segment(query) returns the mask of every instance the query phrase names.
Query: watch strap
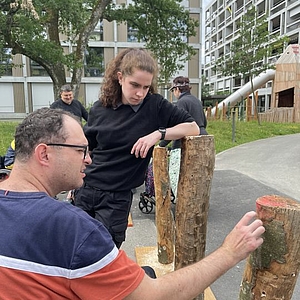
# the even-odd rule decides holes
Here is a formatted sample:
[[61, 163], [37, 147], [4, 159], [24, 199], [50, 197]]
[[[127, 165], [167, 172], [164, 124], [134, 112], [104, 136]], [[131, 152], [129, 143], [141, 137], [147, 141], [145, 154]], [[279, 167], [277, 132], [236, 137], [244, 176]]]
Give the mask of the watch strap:
[[166, 128], [159, 128], [159, 132], [161, 133], [161, 137], [160, 140], [164, 140], [165, 138], [166, 132]]

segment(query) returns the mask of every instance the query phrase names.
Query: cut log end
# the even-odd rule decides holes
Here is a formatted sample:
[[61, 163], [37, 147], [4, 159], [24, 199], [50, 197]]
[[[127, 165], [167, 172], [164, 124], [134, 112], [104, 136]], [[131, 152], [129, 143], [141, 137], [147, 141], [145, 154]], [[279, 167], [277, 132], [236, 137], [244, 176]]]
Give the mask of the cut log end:
[[273, 195], [268, 195], [260, 197], [256, 201], [256, 205], [258, 210], [260, 210], [261, 207], [273, 207], [295, 209], [299, 210], [300, 208], [300, 203], [295, 200], [290, 199], [282, 197], [283, 196]]

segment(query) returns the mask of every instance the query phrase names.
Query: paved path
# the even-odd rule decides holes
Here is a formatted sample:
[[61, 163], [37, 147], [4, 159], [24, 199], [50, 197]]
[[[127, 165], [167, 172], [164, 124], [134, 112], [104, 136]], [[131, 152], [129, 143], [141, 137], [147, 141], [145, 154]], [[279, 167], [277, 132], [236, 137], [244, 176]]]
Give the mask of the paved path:
[[295, 134], [293, 135], [285, 135], [257, 141], [235, 147], [221, 153], [216, 156], [216, 170], [233, 170], [249, 177], [259, 182], [275, 189], [295, 199], [300, 201], [300, 189], [299, 185], [300, 179], [300, 134]]
[[[208, 223], [207, 242], [207, 254], [217, 248], [222, 242], [224, 238], [244, 213], [250, 210], [255, 210], [255, 202], [258, 197], [270, 194], [275, 194], [289, 197], [300, 202], [300, 134], [295, 134], [266, 139], [253, 142], [232, 148], [217, 155], [211, 191]], [[155, 212], [148, 215], [142, 214], [138, 209], [139, 192], [144, 191], [142, 186], [135, 195], [132, 208], [132, 215], [134, 226], [128, 229], [127, 239], [123, 247], [130, 257], [134, 258], [134, 247], [139, 246], [156, 246]], [[237, 299], [245, 262], [243, 261], [224, 275], [211, 286], [213, 292], [217, 300], [232, 300]], [[298, 300], [300, 293], [299, 279], [294, 292], [293, 300]]]

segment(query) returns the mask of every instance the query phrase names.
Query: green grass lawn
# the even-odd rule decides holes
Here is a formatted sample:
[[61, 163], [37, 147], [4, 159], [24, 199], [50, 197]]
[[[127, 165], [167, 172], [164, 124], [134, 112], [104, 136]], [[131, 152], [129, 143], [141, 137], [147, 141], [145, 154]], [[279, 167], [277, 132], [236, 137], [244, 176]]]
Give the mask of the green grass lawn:
[[0, 155], [4, 155], [11, 142], [14, 137], [15, 129], [18, 123], [19, 122], [0, 121], [0, 130], [1, 134], [0, 141]]
[[207, 130], [209, 134], [214, 135], [216, 152], [218, 153], [238, 145], [261, 139], [269, 138], [274, 136], [291, 134], [300, 133], [300, 123], [272, 123], [262, 122], [260, 126], [257, 121], [243, 122], [243, 121], [235, 123], [235, 142], [233, 142], [232, 133], [232, 121], [209, 121], [208, 124]]
[[[214, 135], [216, 152], [218, 153], [235, 146], [260, 139], [289, 134], [300, 133], [300, 123], [268, 123], [264, 122], [259, 125], [257, 121], [245, 122], [236, 122], [235, 127], [235, 140], [233, 143], [232, 125], [232, 121], [209, 121], [208, 124], [207, 130], [210, 135]], [[0, 121], [0, 130], [1, 134], [0, 143], [0, 155], [4, 154], [14, 136], [15, 127], [17, 126], [18, 122]]]

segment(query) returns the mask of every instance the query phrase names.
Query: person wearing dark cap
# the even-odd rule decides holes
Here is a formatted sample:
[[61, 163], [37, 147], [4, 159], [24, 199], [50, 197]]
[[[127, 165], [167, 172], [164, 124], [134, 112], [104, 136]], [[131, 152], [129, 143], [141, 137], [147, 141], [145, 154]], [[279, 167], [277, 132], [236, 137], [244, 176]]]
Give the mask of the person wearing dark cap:
[[[169, 91], [173, 92], [174, 96], [178, 99], [176, 106], [186, 111], [193, 117], [200, 129], [200, 135], [207, 135], [206, 127], [207, 125], [207, 120], [203, 108], [201, 101], [190, 92], [191, 88], [189, 78], [183, 76], [179, 76], [174, 78], [172, 86]], [[177, 188], [179, 177], [180, 164], [181, 152], [181, 139], [173, 141], [171, 149], [169, 163], [169, 171], [170, 183], [172, 191], [176, 199], [177, 193]], [[159, 146], [163, 147], [167, 146], [171, 142], [165, 140], [160, 142]]]
[[82, 117], [86, 122], [88, 118], [88, 113], [86, 109], [84, 107], [79, 100], [75, 99], [74, 99], [72, 87], [70, 85], [66, 84], [61, 87], [60, 94], [60, 98], [59, 98], [50, 105], [50, 108], [57, 109], [61, 109], [72, 113], [76, 116], [79, 117], [80, 121], [82, 121]]
[[[170, 90], [179, 101], [175, 104], [179, 107], [187, 111], [194, 118], [200, 129], [200, 135], [207, 135], [206, 129], [207, 125], [207, 120], [203, 108], [201, 101], [198, 98], [191, 94], [191, 88], [189, 78], [182, 76], [178, 76], [173, 80], [173, 84]], [[175, 148], [180, 147], [180, 140], [175, 141]]]

